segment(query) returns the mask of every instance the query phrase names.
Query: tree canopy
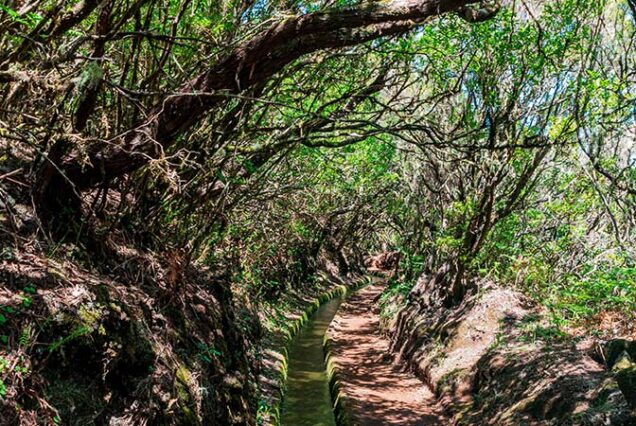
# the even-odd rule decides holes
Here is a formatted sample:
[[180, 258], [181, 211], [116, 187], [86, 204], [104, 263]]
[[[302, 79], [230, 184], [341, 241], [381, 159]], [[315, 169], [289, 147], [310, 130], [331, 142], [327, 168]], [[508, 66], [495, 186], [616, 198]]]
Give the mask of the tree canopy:
[[[392, 250], [400, 252], [399, 270], [386, 293], [407, 293], [423, 273], [440, 277], [434, 292], [447, 307], [455, 306], [485, 278], [519, 289], [547, 306], [556, 324], [582, 323], [604, 311], [633, 318], [636, 307], [636, 7], [634, 0], [394, 0], [390, 1], [300, 0], [5, 0], [0, 6], [0, 186], [0, 229], [8, 246], [22, 247], [37, 239], [38, 250], [75, 244], [83, 254], [68, 258], [89, 268], [110, 268], [127, 262], [114, 247], [123, 246], [159, 256], [165, 264], [213, 269], [223, 275], [228, 292], [250, 309], [311, 285], [326, 255], [342, 275], [360, 270], [368, 254]], [[26, 226], [17, 204], [33, 210], [32, 227]]]

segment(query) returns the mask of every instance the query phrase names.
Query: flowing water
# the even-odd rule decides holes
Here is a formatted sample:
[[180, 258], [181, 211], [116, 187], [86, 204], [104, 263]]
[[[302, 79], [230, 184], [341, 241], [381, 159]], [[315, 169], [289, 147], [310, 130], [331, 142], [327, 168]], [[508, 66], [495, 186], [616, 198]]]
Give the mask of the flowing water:
[[323, 350], [323, 341], [326, 330], [336, 313], [341, 302], [342, 298], [335, 298], [320, 307], [293, 340], [289, 353], [287, 388], [284, 398], [281, 422], [282, 426], [336, 426], [329, 389]]

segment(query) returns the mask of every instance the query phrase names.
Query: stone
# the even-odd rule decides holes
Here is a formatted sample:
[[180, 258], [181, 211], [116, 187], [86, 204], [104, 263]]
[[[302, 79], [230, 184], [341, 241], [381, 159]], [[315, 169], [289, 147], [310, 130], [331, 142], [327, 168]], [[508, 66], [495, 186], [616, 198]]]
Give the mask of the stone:
[[627, 351], [623, 351], [616, 361], [612, 369], [615, 378], [619, 388], [625, 397], [625, 398], [632, 409], [636, 409], [636, 362], [633, 361]]
[[601, 345], [602, 349], [602, 354], [605, 362], [609, 369], [613, 369], [615, 364], [623, 354], [625, 351], [631, 360], [636, 360], [636, 341], [632, 341], [624, 339], [612, 339]]

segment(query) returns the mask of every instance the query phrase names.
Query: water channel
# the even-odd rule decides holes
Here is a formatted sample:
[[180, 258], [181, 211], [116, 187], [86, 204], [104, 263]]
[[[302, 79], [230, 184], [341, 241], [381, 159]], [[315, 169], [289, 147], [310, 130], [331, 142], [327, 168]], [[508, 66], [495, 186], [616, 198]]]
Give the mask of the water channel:
[[287, 387], [284, 398], [282, 410], [281, 422], [282, 426], [336, 426], [329, 389], [323, 350], [323, 341], [326, 330], [336, 313], [343, 298], [336, 297], [319, 308], [295, 337], [289, 351]]

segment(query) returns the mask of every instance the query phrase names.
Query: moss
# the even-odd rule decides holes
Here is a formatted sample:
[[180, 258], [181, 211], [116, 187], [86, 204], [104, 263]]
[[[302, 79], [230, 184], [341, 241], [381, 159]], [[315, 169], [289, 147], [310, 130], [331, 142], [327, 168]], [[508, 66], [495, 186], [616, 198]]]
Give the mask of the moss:
[[178, 400], [178, 404], [189, 423], [193, 424], [197, 424], [199, 420], [195, 412], [196, 411], [191, 408], [192, 400], [190, 393], [190, 388], [192, 381], [192, 374], [188, 368], [181, 364], [177, 369], [175, 373], [176, 380], [175, 384]]
[[324, 347], [327, 374], [329, 382], [329, 387], [337, 426], [347, 426], [352, 424], [349, 413], [348, 400], [341, 391], [342, 387], [338, 371], [333, 361], [332, 352], [332, 342], [326, 334], [323, 347]]
[[91, 305], [82, 305], [78, 312], [78, 318], [83, 327], [90, 330], [97, 330], [99, 334], [106, 335], [106, 330], [102, 322], [106, 314], [105, 309], [98, 305]]
[[441, 377], [438, 382], [436, 388], [438, 394], [449, 393], [453, 393], [457, 386], [458, 382], [460, 382], [462, 378], [467, 376], [469, 374], [463, 369], [458, 368], [450, 371]]

